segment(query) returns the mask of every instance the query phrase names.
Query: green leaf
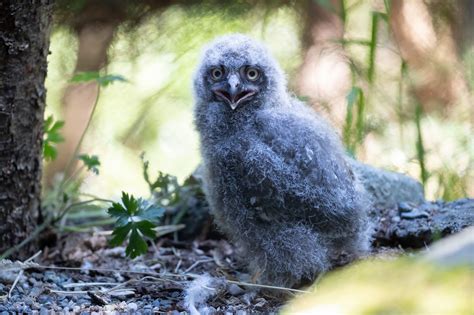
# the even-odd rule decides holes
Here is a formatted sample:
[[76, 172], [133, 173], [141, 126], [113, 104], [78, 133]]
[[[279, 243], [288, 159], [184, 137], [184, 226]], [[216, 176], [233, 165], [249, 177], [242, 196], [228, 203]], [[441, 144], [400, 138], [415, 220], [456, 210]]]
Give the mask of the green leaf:
[[107, 212], [109, 215], [117, 220], [116, 223], [117, 226], [121, 226], [126, 225], [129, 221], [129, 215], [127, 211], [121, 204], [117, 203], [113, 203], [111, 207], [109, 208], [108, 208]]
[[135, 199], [133, 195], [128, 195], [127, 193], [123, 192], [122, 193], [122, 202], [129, 216], [133, 216], [137, 212], [138, 208], [139, 205], [137, 200]]
[[123, 76], [119, 75], [106, 75], [98, 78], [97, 81], [101, 86], [107, 86], [115, 82], [127, 82], [127, 81]]
[[70, 80], [71, 83], [82, 83], [86, 82], [95, 81], [100, 77], [100, 74], [97, 72], [89, 71], [91, 72], [80, 72], [75, 74]]
[[64, 126], [64, 121], [54, 121], [53, 116], [49, 116], [44, 122], [43, 129], [44, 134], [43, 137], [43, 157], [47, 160], [54, 160], [57, 156], [57, 150], [53, 144], [58, 143], [64, 141], [64, 137], [59, 133], [60, 129]]
[[149, 221], [145, 220], [143, 221], [137, 222], [135, 223], [135, 227], [144, 235], [152, 239], [156, 237], [156, 232], [152, 229], [155, 228], [155, 225]]
[[80, 73], [76, 73], [70, 81], [72, 83], [81, 83], [94, 81], [98, 83], [99, 85], [104, 87], [109, 85], [115, 82], [127, 82], [127, 81], [123, 76], [119, 75], [108, 74], [104, 75], [101, 76], [99, 72], [78, 72]]
[[148, 247], [145, 240], [141, 237], [136, 228], [132, 229], [132, 230], [128, 246], [126, 248], [126, 255], [131, 257], [132, 259], [146, 253], [148, 248]]
[[92, 156], [85, 154], [83, 154], [78, 157], [85, 165], [89, 171], [91, 171], [97, 175], [99, 174], [99, 168], [98, 168], [101, 164], [97, 155], [92, 155]]
[[51, 143], [45, 142], [43, 144], [43, 155], [44, 159], [48, 160], [52, 160], [56, 159], [57, 155], [57, 150], [50, 144]]
[[112, 234], [113, 238], [109, 241], [112, 246], [117, 246], [123, 243], [128, 235], [130, 231], [133, 227], [133, 223], [129, 221], [129, 223], [123, 226], [115, 228]]
[[159, 207], [145, 200], [139, 199], [139, 209], [136, 214], [136, 216], [143, 220], [154, 221], [158, 222], [160, 218], [164, 215], [165, 211], [164, 207]]

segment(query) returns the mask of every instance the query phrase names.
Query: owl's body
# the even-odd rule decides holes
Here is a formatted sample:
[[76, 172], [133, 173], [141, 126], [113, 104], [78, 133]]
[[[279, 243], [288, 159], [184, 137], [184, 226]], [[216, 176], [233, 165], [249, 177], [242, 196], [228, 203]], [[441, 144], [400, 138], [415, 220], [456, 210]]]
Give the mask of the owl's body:
[[[368, 229], [367, 210], [369, 202], [364, 191], [353, 174], [337, 135], [310, 109], [287, 93], [285, 81], [277, 65], [261, 45], [242, 35], [231, 35], [217, 40], [206, 51], [200, 68], [196, 75], [195, 84], [197, 102], [195, 110], [195, 122], [200, 135], [205, 178], [205, 189], [216, 223], [231, 240], [244, 251], [244, 259], [261, 283], [288, 286], [293, 286], [305, 280], [309, 280], [331, 267], [331, 258], [343, 252], [352, 256], [358, 256], [368, 249]], [[237, 91], [231, 89], [236, 86]]]

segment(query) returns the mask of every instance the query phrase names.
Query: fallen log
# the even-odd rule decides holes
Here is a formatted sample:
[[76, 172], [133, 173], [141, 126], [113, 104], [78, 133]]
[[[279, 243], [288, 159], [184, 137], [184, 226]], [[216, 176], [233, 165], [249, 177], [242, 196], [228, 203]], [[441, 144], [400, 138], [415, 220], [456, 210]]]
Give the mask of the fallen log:
[[375, 230], [373, 243], [374, 247], [387, 246], [391, 247], [416, 248], [422, 248], [434, 241], [444, 237], [448, 235], [456, 233], [467, 227], [474, 225], [474, 199], [466, 198], [451, 202], [438, 201], [434, 202], [424, 202], [418, 205], [402, 202], [398, 206], [387, 208], [378, 208], [373, 210], [372, 214], [375, 224]]
[[[419, 182], [409, 176], [376, 168], [356, 161], [350, 160], [355, 173], [359, 178], [361, 182], [370, 195], [374, 206], [371, 213], [374, 225], [373, 247], [382, 247], [421, 248], [440, 238], [457, 232], [469, 226], [474, 226], [474, 199], [462, 199], [451, 202], [438, 201], [432, 202], [425, 200], [422, 186]], [[224, 237], [214, 229], [208, 205], [201, 189], [196, 189], [193, 191], [200, 192], [195, 195], [196, 204], [188, 209], [181, 221], [187, 227], [179, 234], [181, 239], [193, 239], [199, 236], [203, 238], [210, 237]], [[202, 179], [201, 168], [198, 168], [189, 179], [198, 186], [202, 185]]]

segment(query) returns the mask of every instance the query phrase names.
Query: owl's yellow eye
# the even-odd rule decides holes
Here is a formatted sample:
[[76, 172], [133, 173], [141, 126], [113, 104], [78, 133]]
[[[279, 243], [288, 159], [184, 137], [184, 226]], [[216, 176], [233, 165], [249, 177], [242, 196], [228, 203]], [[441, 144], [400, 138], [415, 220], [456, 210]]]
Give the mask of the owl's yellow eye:
[[220, 68], [216, 67], [212, 69], [210, 73], [213, 80], [220, 80], [223, 76], [223, 70]]
[[246, 70], [246, 76], [250, 81], [254, 81], [258, 79], [260, 75], [260, 73], [258, 69], [253, 67], [248, 67]]

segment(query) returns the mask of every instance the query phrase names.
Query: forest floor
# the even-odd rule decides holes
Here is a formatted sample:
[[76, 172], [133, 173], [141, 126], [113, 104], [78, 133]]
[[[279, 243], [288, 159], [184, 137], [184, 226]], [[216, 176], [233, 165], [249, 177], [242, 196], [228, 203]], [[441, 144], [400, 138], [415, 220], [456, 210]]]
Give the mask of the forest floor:
[[[246, 284], [240, 280], [246, 276], [237, 265], [235, 249], [225, 240], [213, 240], [177, 242], [164, 238], [152, 246], [147, 254], [133, 260], [125, 257], [125, 247], [109, 248], [104, 233], [69, 234], [61, 239], [55, 248], [48, 248], [35, 258], [35, 262], [24, 271], [0, 271], [0, 314], [39, 312], [46, 315], [52, 311], [63, 313], [139, 312], [145, 314], [177, 314], [190, 311], [186, 301], [194, 298], [194, 306], [201, 307], [199, 296], [191, 297], [190, 289], [194, 280], [206, 273], [217, 281], [206, 304], [210, 313], [275, 313], [282, 306], [283, 300], [280, 295], [269, 295], [259, 290], [250, 283]], [[16, 279], [14, 289], [9, 293]]]
[[[110, 247], [108, 243], [110, 232], [97, 230], [89, 233], [51, 234], [54, 241], [29, 261], [21, 262], [0, 261], [0, 315], [15, 313], [37, 313], [42, 314], [61, 313], [86, 313], [90, 314], [111, 313], [172, 314], [196, 314], [199, 309], [214, 314], [277, 313], [289, 298], [297, 294], [299, 290], [290, 290], [283, 288], [264, 288], [254, 283], [238, 260], [238, 251], [221, 236], [215, 239], [208, 233], [204, 239], [185, 241], [174, 241], [172, 236], [161, 238], [151, 246], [146, 254], [135, 259], [126, 258], [125, 247]], [[465, 199], [449, 203], [434, 202], [408, 209], [401, 206], [377, 212], [373, 255], [387, 257], [406, 253], [401, 247], [424, 248], [432, 241], [436, 230], [444, 231], [447, 236], [473, 224], [474, 199]], [[341, 261], [341, 266], [348, 262]]]

